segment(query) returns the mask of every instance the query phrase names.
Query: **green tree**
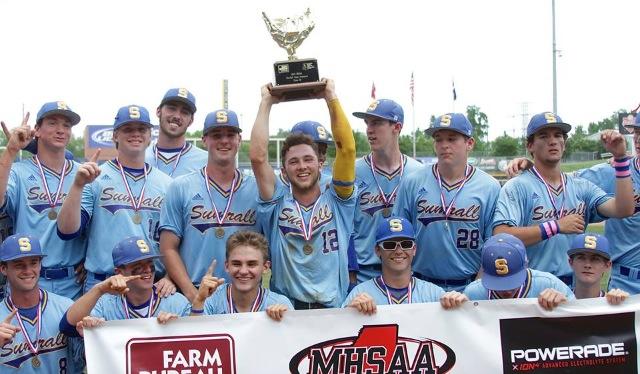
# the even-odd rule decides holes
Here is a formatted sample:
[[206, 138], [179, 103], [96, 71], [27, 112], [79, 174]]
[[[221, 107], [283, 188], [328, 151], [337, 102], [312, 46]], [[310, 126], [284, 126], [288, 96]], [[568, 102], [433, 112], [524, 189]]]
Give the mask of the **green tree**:
[[486, 140], [488, 133], [488, 117], [479, 107], [474, 105], [471, 105], [466, 107], [466, 115], [473, 127], [473, 136], [476, 142], [475, 151], [480, 152], [485, 151], [487, 147]]
[[494, 156], [514, 156], [518, 155], [521, 144], [521, 139], [515, 138], [508, 136], [505, 131], [502, 136], [496, 138], [493, 142], [492, 147]]
[[627, 112], [623, 109], [619, 109], [619, 110], [613, 113], [612, 115], [597, 122], [593, 122], [589, 123], [588, 128], [588, 135], [594, 134], [607, 129], [616, 129], [618, 125], [618, 114]]

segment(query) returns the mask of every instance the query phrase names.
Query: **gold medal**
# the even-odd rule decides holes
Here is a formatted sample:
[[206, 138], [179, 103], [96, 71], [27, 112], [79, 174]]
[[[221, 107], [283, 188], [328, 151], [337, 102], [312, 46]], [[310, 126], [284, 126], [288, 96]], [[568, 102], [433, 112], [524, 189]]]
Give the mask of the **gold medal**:
[[56, 220], [58, 214], [57, 213], [54, 209], [51, 209], [48, 213], [48, 218], [51, 220]]
[[382, 213], [384, 218], [388, 218], [391, 214], [391, 208], [387, 207], [385, 207], [382, 211]]
[[224, 229], [221, 227], [217, 227], [215, 230], [215, 236], [220, 239], [224, 237], [225, 233]]
[[304, 254], [308, 255], [312, 254], [313, 250], [313, 248], [311, 244], [306, 244], [303, 246], [303, 250]]
[[142, 217], [140, 213], [136, 211], [133, 215], [132, 218], [133, 223], [138, 225], [142, 223]]
[[37, 356], [35, 356], [31, 358], [31, 363], [34, 368], [39, 368], [41, 365], [41, 363], [38, 357]]

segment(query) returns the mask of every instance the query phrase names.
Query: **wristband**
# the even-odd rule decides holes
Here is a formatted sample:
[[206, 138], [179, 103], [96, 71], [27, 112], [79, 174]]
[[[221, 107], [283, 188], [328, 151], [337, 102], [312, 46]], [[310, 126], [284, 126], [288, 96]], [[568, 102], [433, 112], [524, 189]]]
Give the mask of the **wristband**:
[[191, 308], [191, 314], [202, 314], [204, 313], [204, 309], [197, 309]]
[[614, 159], [612, 166], [613, 166], [615, 170], [615, 174], [616, 178], [623, 178], [630, 177], [630, 158], [626, 157], [624, 157], [620, 159]]
[[541, 224], [539, 226], [541, 232], [541, 236], [543, 240], [545, 240], [559, 233], [559, 226], [556, 220], [552, 221], [548, 221]]

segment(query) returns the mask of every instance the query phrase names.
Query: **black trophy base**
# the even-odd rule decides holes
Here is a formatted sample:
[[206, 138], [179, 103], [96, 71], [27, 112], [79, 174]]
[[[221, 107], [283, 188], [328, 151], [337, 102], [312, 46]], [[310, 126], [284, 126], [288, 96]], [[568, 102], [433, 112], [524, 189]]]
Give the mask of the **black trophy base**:
[[319, 75], [317, 59], [302, 59], [298, 60], [282, 61], [274, 63], [275, 85], [272, 90], [272, 94], [278, 97], [283, 101], [289, 101], [309, 99], [313, 98], [316, 94], [324, 90], [326, 84], [319, 81]]

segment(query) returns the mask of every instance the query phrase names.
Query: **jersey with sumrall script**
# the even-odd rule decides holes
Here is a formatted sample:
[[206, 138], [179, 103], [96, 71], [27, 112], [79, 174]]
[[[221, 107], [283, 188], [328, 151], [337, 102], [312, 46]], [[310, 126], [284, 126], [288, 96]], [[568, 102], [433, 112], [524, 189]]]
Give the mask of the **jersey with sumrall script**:
[[[640, 283], [635, 279], [631, 279], [620, 274], [619, 267], [622, 266], [640, 269], [640, 241], [637, 234], [640, 227], [640, 160], [637, 156], [631, 160], [631, 175], [634, 192], [634, 202], [635, 210], [634, 215], [626, 218], [610, 218], [606, 221], [604, 233], [609, 242], [611, 258], [614, 264], [611, 277], [611, 288], [620, 288], [634, 294], [640, 293]], [[606, 162], [578, 172], [579, 176], [588, 180], [601, 188], [610, 196], [615, 194], [616, 177], [614, 168]]]
[[[48, 218], [48, 214], [51, 209], [35, 158], [30, 158], [14, 164], [11, 169], [8, 183], [4, 210], [13, 220], [15, 233], [28, 233], [38, 238], [46, 256], [42, 260], [42, 267], [63, 267], [75, 265], [81, 262], [85, 258], [86, 244], [85, 237], [81, 235], [65, 242], [57, 236], [57, 221]], [[74, 180], [79, 164], [73, 161], [65, 160], [66, 169], [61, 190], [61, 197], [55, 206], [58, 213]], [[61, 179], [60, 173], [42, 165], [50, 194], [55, 195]], [[54, 195], [51, 200], [57, 200]]]
[[[83, 190], [81, 210], [83, 215], [87, 216], [85, 232], [87, 233], [88, 243], [85, 268], [94, 273], [113, 273], [114, 266], [112, 258], [112, 251], [116, 244], [125, 238], [131, 236], [141, 236], [151, 245], [155, 252], [159, 254], [159, 232], [160, 210], [168, 187], [172, 180], [169, 176], [154, 168], [147, 165], [148, 173], [144, 195], [139, 212], [142, 218], [141, 225], [133, 222], [134, 210], [133, 205], [124, 183], [119, 169], [115, 160], [110, 160], [100, 166], [101, 173], [93, 183], [85, 185]], [[135, 200], [138, 201], [143, 186], [145, 182], [144, 173], [140, 170], [124, 168], [126, 177]], [[163, 269], [162, 263], [158, 260], [154, 262], [156, 269]]]
[[[412, 268], [417, 272], [428, 277], [445, 280], [469, 278], [475, 276], [480, 267], [480, 254], [483, 244], [491, 235], [491, 226], [496, 202], [500, 189], [499, 182], [486, 173], [472, 166], [467, 167], [466, 182], [458, 194], [462, 181], [451, 185], [442, 180], [442, 191], [436, 175], [437, 164], [425, 166], [405, 177], [398, 191], [398, 195], [394, 208], [394, 215], [408, 219], [412, 223], [416, 233], [417, 249]], [[441, 202], [441, 190], [447, 207], [455, 200], [447, 218]]]
[[[247, 230], [259, 232], [256, 215], [258, 190], [254, 177], [247, 176], [238, 170], [234, 173], [237, 179], [229, 209], [225, 217], [222, 217], [230, 196], [230, 190], [225, 190], [209, 177], [207, 179], [211, 196], [217, 208], [219, 217], [223, 220], [220, 227], [205, 183], [205, 167], [198, 171], [175, 179], [167, 192], [161, 216], [160, 231], [167, 230], [172, 232], [180, 238], [179, 253], [191, 280], [195, 284], [199, 284], [212, 261], [215, 257], [218, 265], [214, 271], [215, 276], [231, 280], [223, 267], [226, 257], [226, 241], [234, 233], [241, 230]], [[224, 231], [222, 237], [218, 237], [216, 233], [221, 226]]]
[[184, 147], [173, 149], [166, 149], [158, 148], [156, 143], [146, 148], [145, 155], [145, 162], [157, 168], [157, 169], [174, 178], [194, 172], [205, 166], [208, 160], [208, 153], [201, 149], [190, 143], [186, 143]]
[[[379, 276], [359, 284], [352, 289], [343, 303], [342, 307], [348, 306], [355, 297], [362, 293], [366, 293], [374, 299], [376, 305], [390, 305], [389, 299], [392, 304], [425, 303], [434, 302], [438, 302], [445, 292], [442, 288], [432, 283], [413, 277], [411, 279], [411, 294], [404, 290], [393, 289], [385, 285]], [[411, 300], [408, 299], [411, 295]]]
[[[217, 288], [213, 295], [212, 295], [205, 300], [204, 307], [204, 314], [209, 315], [238, 313], [236, 311], [231, 312], [231, 306], [228, 300], [229, 294], [229, 289], [230, 285], [226, 283]], [[295, 310], [290, 300], [286, 297], [268, 289], [262, 288], [258, 295], [259, 299], [257, 302], [259, 306], [257, 311], [266, 311], [267, 307], [278, 304], [287, 306], [291, 310]]]
[[[546, 289], [550, 288], [560, 292], [569, 300], [574, 300], [575, 298], [571, 288], [551, 273], [531, 269], [527, 269], [527, 277], [523, 286], [520, 298], [536, 298]], [[464, 294], [471, 300], [486, 300], [500, 298], [493, 292], [491, 292], [484, 287], [481, 279], [478, 279], [468, 285], [464, 290]]]
[[[148, 310], [151, 299], [140, 305], [133, 305], [121, 295], [104, 294], [99, 299], [89, 315], [107, 320], [122, 320], [127, 319], [127, 315], [125, 311], [125, 304], [130, 318], [145, 318], [149, 315]], [[186, 297], [179, 293], [175, 293], [167, 297], [158, 297], [154, 289], [154, 302], [151, 306], [151, 317], [157, 317], [160, 312], [165, 312], [175, 314], [181, 317], [190, 315], [190, 304]]]
[[[305, 302], [322, 304], [333, 307], [339, 307], [347, 293], [348, 283], [347, 253], [349, 237], [353, 226], [353, 215], [356, 193], [355, 189], [349, 198], [343, 199], [338, 196], [334, 188], [330, 187], [323, 191], [318, 198], [316, 210], [311, 218], [313, 206], [305, 207], [300, 205], [306, 228], [311, 223], [313, 228], [310, 240], [304, 238], [301, 220], [291, 192], [284, 189], [277, 189], [270, 201], [259, 201], [258, 219], [267, 232], [272, 264], [271, 289], [290, 298]], [[311, 246], [312, 252], [305, 254], [304, 249], [305, 245]]]
[[[402, 154], [403, 168], [399, 168], [390, 174], [378, 168], [374, 168], [375, 174], [373, 174], [371, 164], [371, 154], [356, 161], [356, 184], [358, 191], [354, 216], [354, 244], [359, 265], [369, 265], [380, 264], [380, 260], [375, 254], [375, 229], [383, 218], [383, 211], [387, 206], [391, 212], [396, 199], [396, 195], [390, 196], [395, 188], [399, 185], [402, 178], [421, 168], [422, 164], [414, 159]], [[387, 198], [388, 206], [384, 203]]]
[[[548, 191], [543, 181], [529, 169], [519, 176], [508, 181], [502, 188], [496, 207], [493, 226], [504, 225], [519, 227], [538, 225], [551, 220], [557, 220], [555, 204], [558, 210], [562, 209], [562, 216], [570, 214], [579, 214], [583, 216], [585, 223], [599, 222], [603, 218], [596, 213], [598, 207], [609, 199], [604, 191], [586, 179], [566, 175], [566, 185], [564, 189], [560, 186], [550, 189], [555, 202], [551, 202]], [[574, 235], [570, 234], [558, 234], [547, 239], [527, 247], [527, 256], [529, 260], [529, 266], [534, 269], [549, 272], [557, 276], [567, 276], [573, 273], [568, 261], [567, 253]]]
[[[5, 373], [82, 373], [82, 365], [83, 345], [80, 338], [70, 338], [64, 335], [59, 329], [60, 322], [68, 308], [72, 305], [73, 300], [43, 290], [42, 295], [41, 312], [42, 324], [39, 338], [38, 359], [41, 367], [35, 368], [32, 364], [33, 354], [29, 348], [22, 331], [18, 331], [13, 339], [5, 343], [0, 349], [0, 372]], [[29, 318], [23, 315], [22, 320], [31, 341], [35, 342], [37, 326], [37, 317]], [[6, 298], [0, 304], [0, 320], [4, 320], [12, 310]], [[19, 326], [15, 315], [10, 323], [15, 326]]]

